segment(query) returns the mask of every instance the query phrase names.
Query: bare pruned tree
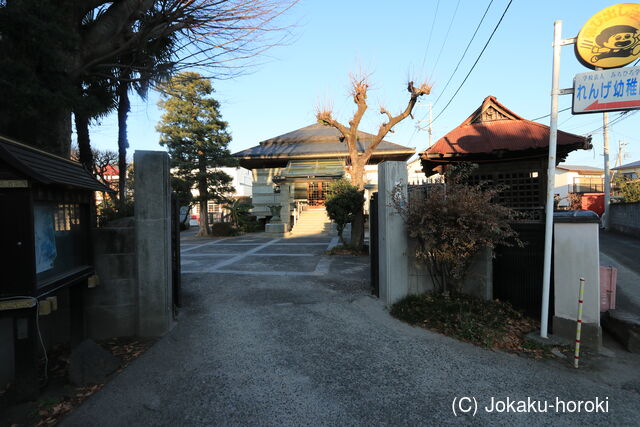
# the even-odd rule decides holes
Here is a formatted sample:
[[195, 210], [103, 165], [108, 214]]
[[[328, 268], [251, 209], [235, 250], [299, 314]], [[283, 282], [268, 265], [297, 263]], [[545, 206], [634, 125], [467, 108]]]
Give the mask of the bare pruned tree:
[[412, 111], [419, 97], [430, 93], [431, 87], [428, 83], [422, 83], [419, 87], [414, 86], [414, 82], [410, 81], [406, 87], [410, 95], [407, 105], [404, 110], [395, 116], [381, 106], [380, 113], [386, 116], [386, 120], [381, 124], [375, 137], [366, 147], [363, 151], [359, 150], [357, 142], [358, 130], [361, 121], [368, 108], [367, 95], [369, 84], [367, 76], [356, 77], [351, 75], [351, 95], [357, 108], [347, 127], [332, 117], [332, 110], [326, 109], [317, 111], [316, 115], [318, 122], [334, 127], [342, 134], [349, 153], [350, 165], [347, 170], [354, 185], [363, 190], [365, 185], [364, 176], [365, 167], [375, 150], [384, 139], [388, 133], [392, 131], [394, 126], [409, 116], [413, 118]]
[[[393, 127], [409, 116], [413, 118], [412, 111], [419, 97], [430, 94], [431, 85], [425, 81], [416, 87], [413, 81], [408, 81], [407, 88], [409, 99], [404, 110], [396, 115], [391, 114], [388, 110], [381, 106], [379, 112], [387, 117], [380, 126], [372, 141], [361, 150], [358, 146], [358, 128], [363, 117], [368, 108], [367, 99], [367, 93], [369, 86], [368, 76], [364, 74], [356, 75], [351, 74], [351, 96], [356, 106], [356, 110], [347, 126], [333, 118], [333, 113], [331, 109], [319, 109], [316, 114], [318, 122], [336, 128], [342, 135], [348, 150], [350, 163], [347, 167], [352, 183], [357, 186], [360, 191], [364, 190], [365, 182], [365, 168], [374, 152], [389, 132], [393, 132]], [[362, 247], [364, 232], [364, 213], [355, 216], [352, 226], [351, 243], [354, 247]]]

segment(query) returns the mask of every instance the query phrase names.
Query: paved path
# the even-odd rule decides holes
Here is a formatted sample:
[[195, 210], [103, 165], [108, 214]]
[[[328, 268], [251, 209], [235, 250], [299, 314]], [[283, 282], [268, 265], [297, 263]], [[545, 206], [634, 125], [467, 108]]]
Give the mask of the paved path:
[[[362, 257], [326, 257], [321, 254], [332, 242], [328, 239], [270, 239], [258, 235], [207, 242], [187, 240], [183, 252], [185, 305], [173, 330], [65, 420], [65, 426], [184, 425], [431, 425], [468, 423], [514, 425], [637, 425], [640, 419], [640, 395], [631, 388], [640, 389], [637, 367], [630, 367], [622, 383], [607, 385], [608, 380], [588, 371], [577, 371], [557, 363], [534, 361], [513, 355], [489, 351], [401, 323], [389, 316], [377, 299], [369, 296], [367, 259]], [[490, 398], [543, 399], [554, 405], [556, 397], [564, 401], [608, 399], [608, 414], [558, 414], [549, 407], [550, 414], [486, 413], [482, 408], [490, 403]], [[466, 396], [476, 397], [480, 406], [476, 415], [453, 416], [452, 400]]]
[[600, 254], [601, 256], [600, 265], [607, 266], [613, 266], [618, 269], [617, 292], [617, 308], [633, 313], [640, 314], [640, 264], [638, 261], [638, 254], [640, 254], [640, 239], [635, 238], [617, 233], [601, 231], [599, 236], [600, 242]]

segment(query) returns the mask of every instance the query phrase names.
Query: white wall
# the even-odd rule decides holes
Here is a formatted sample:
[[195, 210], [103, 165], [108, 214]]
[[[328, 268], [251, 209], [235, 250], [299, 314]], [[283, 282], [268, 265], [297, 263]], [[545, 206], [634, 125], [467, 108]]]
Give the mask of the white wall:
[[555, 185], [554, 193], [560, 195], [561, 199], [558, 207], [569, 207], [570, 203], [568, 199], [568, 195], [571, 191], [576, 178], [604, 178], [604, 173], [597, 175], [591, 174], [585, 175], [581, 174], [577, 171], [569, 171], [564, 169], [556, 168]]
[[557, 223], [554, 228], [554, 280], [555, 316], [575, 321], [577, 315], [579, 286], [579, 278], [584, 278], [586, 282], [584, 295], [583, 322], [599, 325], [600, 316], [599, 303], [600, 288], [599, 277], [599, 256], [598, 223]]
[[222, 171], [233, 177], [233, 182], [232, 184], [236, 191], [235, 190], [234, 196], [239, 197], [252, 197], [252, 171], [241, 167], [236, 168], [221, 168]]
[[[232, 177], [232, 181], [231, 185], [235, 188], [235, 192], [226, 195], [229, 197], [252, 197], [252, 175], [250, 170], [240, 167], [223, 167], [215, 169], [223, 172]], [[199, 195], [197, 188], [193, 188], [191, 192], [195, 197]]]
[[566, 207], [570, 206], [568, 195], [571, 189], [571, 185], [574, 183], [574, 178], [579, 176], [577, 172], [569, 171], [562, 169], [556, 169], [554, 194], [559, 194], [561, 199], [559, 205], [561, 207]]
[[252, 177], [252, 205], [254, 206], [252, 213], [258, 217], [263, 217], [271, 215], [268, 205], [280, 204], [280, 195], [274, 192], [275, 186], [272, 180], [274, 176], [279, 176], [282, 168], [264, 168], [262, 169], [255, 169], [251, 171]]

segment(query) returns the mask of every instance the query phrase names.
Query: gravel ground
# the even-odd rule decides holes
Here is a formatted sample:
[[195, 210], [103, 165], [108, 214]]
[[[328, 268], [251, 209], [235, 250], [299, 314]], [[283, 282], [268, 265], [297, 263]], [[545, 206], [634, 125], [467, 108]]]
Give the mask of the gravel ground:
[[[282, 270], [239, 273], [233, 264], [242, 265], [261, 255], [230, 253], [223, 267], [202, 266], [206, 246], [184, 245], [184, 277], [184, 307], [173, 330], [111, 382], [63, 421], [64, 426], [181, 425], [422, 425], [470, 423], [498, 425], [640, 425], [640, 393], [618, 385], [607, 385], [590, 374], [552, 362], [536, 361], [514, 355], [486, 350], [402, 323], [390, 317], [378, 299], [369, 296], [367, 257], [300, 256], [304, 247], [293, 245], [285, 266], [298, 275], [279, 275]], [[486, 412], [492, 399], [525, 399], [529, 397], [555, 406], [557, 398], [565, 402], [597, 399], [608, 401], [607, 413], [558, 413], [550, 406], [547, 413]], [[474, 397], [478, 405], [476, 415], [452, 412], [454, 398]], [[213, 245], [243, 241], [239, 238], [218, 240]], [[261, 254], [274, 243], [263, 239]], [[463, 410], [473, 400], [462, 400]]]

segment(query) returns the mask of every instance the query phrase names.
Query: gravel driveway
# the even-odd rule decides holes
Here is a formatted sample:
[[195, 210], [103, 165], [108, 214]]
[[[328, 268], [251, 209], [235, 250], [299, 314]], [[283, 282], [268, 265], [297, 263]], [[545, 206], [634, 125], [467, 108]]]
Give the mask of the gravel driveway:
[[[173, 330], [65, 420], [65, 426], [184, 425], [423, 425], [469, 423], [523, 425], [567, 424], [634, 425], [640, 424], [640, 396], [636, 391], [595, 381], [583, 373], [555, 363], [535, 361], [513, 355], [489, 351], [401, 323], [389, 316], [380, 302], [369, 295], [367, 257], [327, 257], [322, 254], [332, 242], [331, 238], [272, 239], [258, 234], [209, 242], [193, 239], [183, 241], [184, 307]], [[559, 413], [547, 405], [547, 413], [485, 412], [492, 399], [537, 399], [555, 405], [558, 397], [568, 410], [574, 406], [568, 401], [601, 399], [608, 403], [608, 413], [603, 413], [569, 413]], [[457, 400], [457, 417], [452, 412], [453, 399], [465, 397], [475, 398], [479, 406], [476, 415], [462, 413], [474, 400]]]

